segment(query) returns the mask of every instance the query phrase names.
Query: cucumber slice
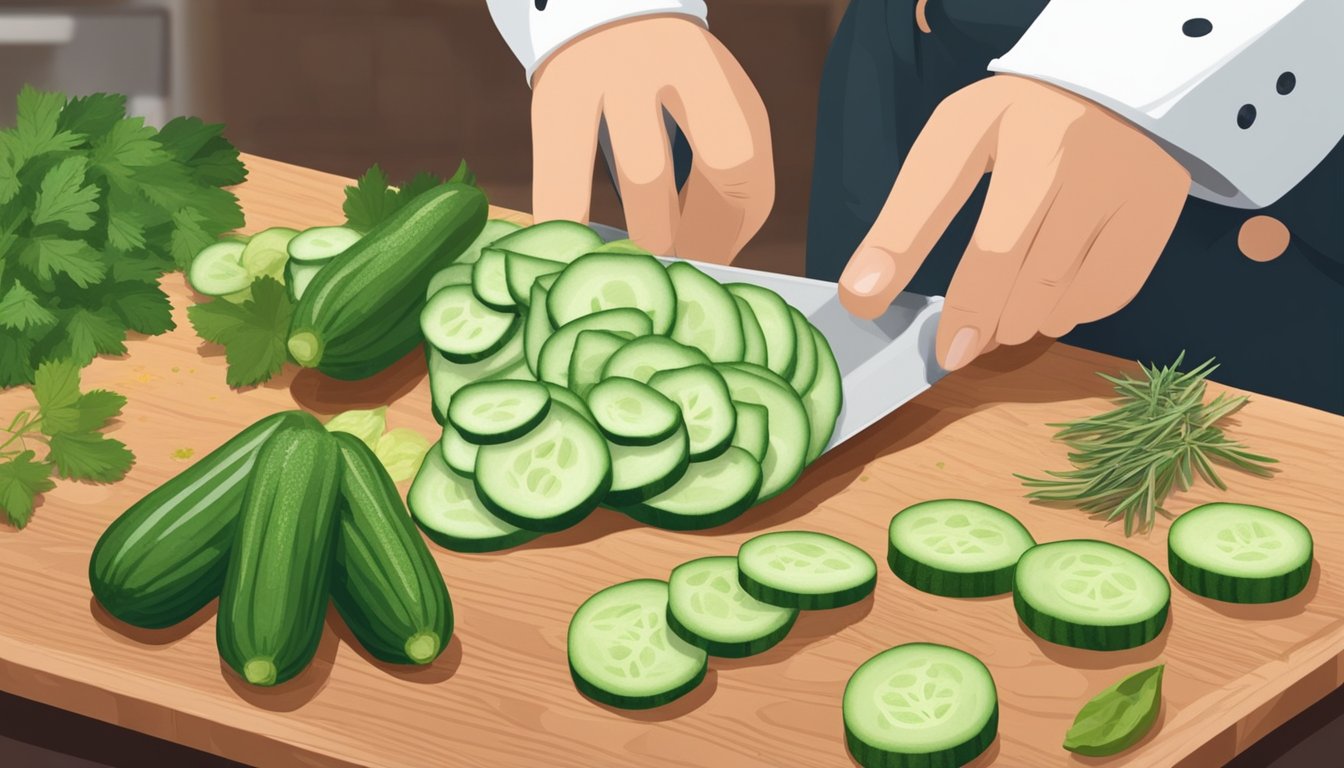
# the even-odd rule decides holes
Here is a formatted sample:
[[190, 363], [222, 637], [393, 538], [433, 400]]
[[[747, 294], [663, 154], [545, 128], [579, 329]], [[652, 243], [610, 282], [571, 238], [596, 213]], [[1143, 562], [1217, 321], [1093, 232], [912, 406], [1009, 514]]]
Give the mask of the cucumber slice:
[[690, 438], [690, 461], [703, 461], [714, 457], [726, 450], [732, 439], [736, 426], [736, 413], [727, 386], [722, 377], [712, 366], [702, 364], [673, 370], [660, 371], [649, 379], [649, 385], [667, 397], [678, 406]]
[[531, 297], [525, 319], [523, 332], [526, 363], [534, 377], [538, 375], [540, 354], [545, 343], [555, 331], [546, 309], [547, 288], [538, 279], [531, 288]]
[[522, 229], [521, 225], [503, 219], [491, 219], [486, 222], [481, 232], [456, 260], [454, 264], [470, 266], [479, 260], [484, 249], [493, 245], [504, 238]]
[[540, 424], [550, 410], [551, 398], [548, 389], [537, 382], [508, 380], [488, 380], [470, 384], [459, 390], [450, 401], [447, 415], [450, 424], [467, 440], [478, 445], [499, 444], [522, 437]]
[[785, 637], [796, 621], [799, 611], [766, 604], [752, 598], [740, 586], [736, 557], [718, 556], [696, 559], [676, 567], [669, 576], [668, 626], [687, 643], [706, 650], [710, 655], [729, 658], [739, 658], [758, 654], [772, 647]]
[[241, 264], [253, 279], [263, 276], [267, 276], [280, 281], [285, 281], [286, 265], [289, 259], [287, 249], [289, 242], [299, 234], [298, 230], [282, 227], [272, 227], [255, 234], [246, 244], [240, 259]]
[[689, 465], [687, 446], [687, 434], [684, 427], [680, 427], [658, 444], [643, 446], [624, 445], [608, 442], [612, 463], [612, 483], [605, 500], [613, 507], [622, 507], [642, 502], [665, 491], [683, 478]]
[[343, 253], [362, 238], [362, 234], [351, 228], [340, 226], [313, 227], [299, 233], [291, 238], [288, 243], [288, 259], [295, 261], [309, 263], [319, 263], [327, 261]]
[[588, 254], [577, 259], [563, 270], [548, 294], [547, 307], [552, 320], [558, 327], [600, 311], [622, 308], [638, 309], [650, 317], [654, 334], [666, 335], [672, 324], [676, 311], [676, 296], [665, 268], [654, 257], [628, 254]]
[[795, 367], [792, 375], [789, 380], [791, 386], [801, 397], [809, 391], [817, 375], [817, 354], [816, 347], [811, 335], [811, 325], [803, 315], [796, 308], [790, 307], [790, 316], [793, 322], [796, 340]]
[[1022, 554], [1036, 543], [1028, 531], [1015, 517], [995, 507], [975, 501], [944, 499], [924, 502], [908, 507], [894, 516], [889, 527], [888, 565], [897, 576], [913, 587], [933, 594], [952, 597], [982, 597], [1007, 593], [1012, 590], [1015, 567]]
[[734, 362], [743, 360], [745, 345], [737, 304], [732, 295], [718, 282], [687, 262], [674, 262], [667, 267], [666, 271], [675, 292], [675, 319], [670, 338], [687, 346], [701, 350], [712, 362]]
[[439, 446], [440, 453], [444, 461], [451, 470], [460, 476], [467, 478], [474, 478], [476, 458], [479, 448], [477, 444], [466, 440], [451, 423], [445, 423]]
[[598, 312], [580, 317], [559, 327], [543, 344], [539, 355], [537, 371], [540, 379], [568, 387], [569, 366], [577, 336], [586, 330], [602, 330], [636, 337], [647, 336], [651, 331], [651, 322], [649, 316], [640, 310], [629, 308], [616, 308]]
[[643, 578], [609, 587], [592, 596], [579, 607], [569, 625], [567, 639], [567, 654], [573, 680], [580, 693], [601, 703], [625, 709], [644, 709], [665, 705], [691, 691], [704, 679], [707, 669], [706, 652], [687, 643], [669, 629], [666, 621], [668, 590], [666, 582]]
[[558, 531], [577, 523], [589, 514], [606, 494], [611, 484], [611, 463], [606, 441], [584, 417], [562, 404], [553, 402], [542, 423], [524, 436], [510, 442], [482, 446], [478, 452], [475, 479], [478, 492], [487, 509], [506, 522], [530, 530], [545, 532]]
[[755, 598], [774, 605], [805, 610], [833, 608], [855, 603], [871, 594], [876, 584], [877, 568], [872, 558], [864, 551], [847, 542], [825, 534], [803, 531], [781, 531], [759, 535], [745, 542], [739, 549], [738, 558], [742, 587]]
[[453, 395], [464, 386], [477, 381], [489, 379], [512, 379], [527, 380], [532, 378], [523, 360], [523, 349], [522, 334], [516, 334], [495, 354], [474, 363], [455, 363], [427, 344], [427, 364], [435, 418], [441, 423], [446, 422], [448, 406]]
[[810, 431], [806, 460], [809, 465], [822, 455], [830, 441], [842, 409], [843, 401], [842, 376], [829, 343], [818, 329], [809, 326], [817, 354], [817, 373], [814, 383], [802, 399], [809, 419]]
[[441, 270], [434, 275], [429, 282], [426, 295], [427, 300], [441, 289], [453, 285], [470, 285], [473, 271], [472, 265], [459, 263], [455, 263]]
[[553, 286], [560, 274], [559, 272], [538, 277], [533, 284], [540, 286], [548, 292]]
[[525, 227], [495, 240], [493, 246], [500, 249], [564, 263], [569, 263], [601, 246], [601, 238], [591, 228], [572, 221], [556, 220]]
[[654, 388], [628, 378], [616, 377], [604, 380], [592, 388], [585, 399], [599, 427], [609, 441], [622, 445], [647, 446], [663, 441], [682, 426], [681, 411], [676, 404]]
[[1313, 561], [1313, 539], [1309, 530], [1297, 519], [1275, 510], [1243, 504], [1213, 503], [1197, 507], [1179, 516], [1171, 526], [1168, 536], [1169, 569], [1173, 578], [1193, 593], [1216, 600], [1238, 603], [1264, 603], [1285, 600], [1299, 593], [1307, 585]]
[[856, 670], [845, 687], [842, 707], [847, 746], [855, 761], [865, 768], [924, 768], [964, 766], [985, 751], [996, 738], [999, 712], [996, 685], [987, 667], [974, 656], [947, 646], [924, 643], [898, 645], [873, 657]]
[[624, 512], [634, 519], [649, 525], [670, 530], [700, 530], [724, 524], [736, 518], [752, 506], [760, 489], [761, 475], [759, 464], [744, 451], [730, 447], [720, 455], [707, 461], [690, 464], [681, 478], [671, 487], [641, 503], [623, 508]]
[[615, 353], [608, 361], [602, 373], [602, 378], [623, 377], [646, 383], [658, 372], [677, 369], [695, 365], [706, 365], [710, 362], [703, 352], [680, 344], [668, 338], [660, 336], [644, 336], [629, 343]]
[[512, 252], [505, 252], [505, 276], [508, 292], [518, 306], [529, 306], [532, 285], [538, 278], [558, 273], [565, 267], [563, 263]]
[[215, 297], [223, 296], [245, 290], [251, 285], [252, 277], [241, 264], [241, 258], [246, 246], [241, 242], [226, 240], [209, 245], [194, 257], [188, 272], [189, 281], [193, 290], [203, 295]]
[[1095, 540], [1067, 540], [1038, 545], [1026, 551], [1018, 561], [1014, 581], [1014, 606], [1023, 623], [1034, 633], [1052, 643], [1092, 650], [1119, 650], [1139, 646], [1156, 638], [1167, 621], [1171, 588], [1162, 573], [1147, 560], [1121, 547]]
[[760, 495], [762, 501], [783, 492], [795, 481], [806, 465], [806, 454], [810, 438], [810, 425], [805, 409], [794, 391], [786, 384], [781, 384], [762, 373], [768, 370], [748, 364], [720, 366], [719, 371], [727, 384], [733, 400], [761, 405], [767, 409], [769, 446], [762, 467], [764, 477]]
[[736, 425], [731, 444], [747, 451], [759, 462], [763, 462], [767, 453], [769, 440], [768, 411], [765, 407], [757, 404], [732, 401], [736, 412]]
[[601, 379], [601, 375], [609, 359], [627, 343], [628, 339], [621, 335], [605, 331], [590, 330], [580, 332], [576, 339], [569, 365], [568, 387], [584, 398], [592, 388]]
[[461, 552], [490, 552], [517, 546], [537, 538], [540, 534], [519, 529], [495, 517], [481, 504], [471, 480], [461, 477], [450, 470], [440, 452], [431, 450], [426, 456], [408, 494], [408, 505], [413, 519], [430, 540], [448, 549]]
[[326, 262], [312, 263], [289, 261], [285, 265], [286, 278], [285, 282], [291, 296], [295, 302], [299, 301], [312, 281], [324, 266]]
[[506, 274], [506, 252], [487, 246], [473, 267], [471, 288], [480, 302], [495, 310], [511, 312], [516, 311], [517, 303], [509, 292]]
[[742, 361], [766, 367], [768, 361], [765, 337], [763, 332], [754, 312], [749, 304], [739, 296], [734, 295], [733, 299], [738, 309], [744, 342]]
[[593, 253], [618, 253], [642, 255], [652, 255], [648, 250], [644, 249], [630, 239], [626, 239], [616, 240], [605, 243], [592, 250]]
[[767, 357], [766, 367], [786, 379], [791, 378], [796, 364], [797, 340], [789, 305], [779, 296], [768, 289], [745, 283], [733, 283], [725, 286], [729, 292], [745, 301], [751, 308], [765, 337]]
[[460, 363], [473, 363], [491, 356], [504, 347], [517, 333], [521, 318], [517, 313], [496, 311], [480, 302], [470, 287], [462, 285], [444, 287], [428, 301], [421, 313], [420, 322], [422, 332], [426, 340], [450, 360]]

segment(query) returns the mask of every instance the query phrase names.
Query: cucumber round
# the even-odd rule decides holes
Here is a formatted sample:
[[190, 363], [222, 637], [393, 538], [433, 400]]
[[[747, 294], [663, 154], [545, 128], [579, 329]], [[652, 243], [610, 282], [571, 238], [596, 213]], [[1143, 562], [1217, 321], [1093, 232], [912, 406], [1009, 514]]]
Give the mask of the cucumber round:
[[619, 584], [600, 591], [584, 602], [574, 614], [568, 629], [567, 654], [572, 677], [579, 692], [595, 701], [625, 709], [645, 709], [664, 705], [681, 697], [699, 685], [707, 672], [707, 654], [674, 634], [667, 625], [668, 584], [662, 581], [643, 579]]
[[1121, 547], [1095, 540], [1067, 540], [1038, 545], [1026, 551], [1018, 561], [1014, 579], [1014, 605], [1021, 620], [1033, 633], [1052, 643], [1092, 650], [1120, 650], [1140, 646], [1156, 638], [1167, 621], [1171, 588], [1162, 573], [1147, 560]]
[[547, 306], [550, 317], [558, 327], [596, 312], [621, 308], [637, 309], [647, 314], [652, 322], [652, 333], [665, 336], [671, 327], [676, 313], [676, 296], [665, 268], [652, 256], [609, 253], [585, 255], [575, 260], [565, 268], [548, 293]]
[[516, 311], [517, 303], [508, 289], [505, 261], [506, 252], [488, 246], [482, 252], [480, 257], [473, 266], [471, 286], [474, 293], [479, 301], [493, 309], [506, 312]]
[[638, 503], [664, 492], [682, 479], [688, 467], [687, 434], [684, 427], [679, 427], [675, 432], [660, 442], [652, 445], [639, 446], [608, 443], [612, 464], [612, 482], [605, 500], [613, 506], [620, 507]]
[[265, 276], [281, 281], [285, 280], [286, 266], [289, 259], [287, 249], [289, 242], [300, 233], [292, 228], [278, 227], [271, 227], [255, 234], [246, 244], [240, 258], [240, 263], [253, 279]]
[[739, 658], [758, 654], [774, 646], [785, 637], [796, 621], [799, 611], [763, 603], [751, 597], [740, 586], [736, 557], [718, 556], [697, 559], [677, 566], [669, 578], [668, 624], [674, 633], [692, 645], [706, 650], [710, 655], [729, 658]]
[[494, 240], [493, 247], [534, 257], [548, 259], [566, 264], [602, 246], [602, 239], [590, 228], [577, 222], [562, 220], [554, 220], [518, 229]]
[[808, 392], [816, 378], [818, 361], [816, 347], [811, 335], [811, 325], [803, 315], [794, 307], [790, 307], [790, 316], [794, 326], [796, 343], [795, 366], [793, 373], [789, 380], [792, 387], [801, 397]]
[[471, 285], [472, 266], [468, 264], [454, 263], [438, 272], [430, 279], [426, 293], [426, 299], [432, 298], [438, 291], [451, 285]]
[[584, 401], [569, 389], [547, 382], [542, 382], [551, 396], [552, 402], [560, 403], [572, 409], [590, 423], [596, 426], [596, 422]]
[[621, 508], [627, 515], [647, 525], [670, 530], [702, 530], [724, 524], [737, 518], [754, 504], [759, 494], [761, 475], [759, 464], [743, 450], [730, 448], [713, 459], [689, 464], [678, 481], [662, 492], [641, 503]]
[[737, 304], [732, 295], [718, 282], [687, 262], [673, 262], [666, 270], [676, 295], [675, 320], [671, 330], [671, 338], [687, 346], [701, 350], [712, 362], [734, 362], [743, 360], [745, 345]]
[[843, 388], [841, 372], [829, 343], [816, 327], [809, 328], [816, 349], [817, 359], [817, 372], [814, 382], [802, 399], [809, 419], [810, 433], [806, 460], [809, 464], [821, 456], [829, 444], [842, 409], [843, 401]]
[[247, 289], [251, 284], [253, 278], [241, 263], [241, 258], [246, 246], [241, 242], [226, 240], [209, 245], [194, 257], [188, 271], [188, 279], [193, 290], [203, 295], [215, 297], [236, 293]]
[[510, 442], [481, 446], [477, 456], [475, 483], [482, 502], [494, 515], [517, 527], [543, 532], [558, 531], [577, 523], [589, 514], [610, 488], [612, 473], [607, 444], [595, 427], [582, 416], [563, 404], [552, 402], [545, 419], [526, 435]]
[[449, 468], [457, 474], [466, 478], [474, 478], [476, 457], [479, 449], [479, 445], [465, 439], [457, 429], [450, 423], [445, 423], [439, 445], [439, 452]]
[[871, 594], [876, 584], [877, 570], [875, 562], [866, 552], [840, 539], [821, 533], [802, 531], [781, 531], [759, 535], [745, 542], [739, 549], [738, 562], [742, 586], [753, 598], [775, 605], [806, 610], [835, 608], [857, 602]]
[[586, 401], [601, 431], [613, 443], [635, 446], [647, 446], [663, 441], [682, 426], [682, 414], [677, 405], [657, 390], [645, 384], [622, 377], [604, 379], [589, 391]]
[[524, 307], [529, 305], [532, 286], [538, 278], [557, 273], [566, 266], [560, 262], [530, 256], [514, 252], [504, 251], [505, 257], [505, 277], [508, 293], [516, 304]]
[[710, 365], [697, 365], [683, 368], [658, 372], [649, 379], [649, 386], [663, 394], [678, 406], [690, 437], [690, 456], [692, 461], [703, 461], [714, 457], [726, 449], [732, 440], [737, 424], [737, 413], [723, 377]]
[[307, 229], [292, 237], [287, 244], [288, 258], [294, 261], [308, 263], [318, 263], [327, 261], [343, 253], [363, 237], [358, 231], [342, 226], [326, 226]]
[[720, 367], [719, 371], [729, 388], [732, 399], [764, 406], [768, 412], [768, 429], [769, 445], [765, 459], [762, 463], [763, 483], [760, 494], [761, 500], [766, 500], [788, 489], [805, 468], [810, 435], [810, 426], [807, 414], [796, 393], [787, 385], [768, 375], [769, 370], [747, 364], [733, 364]]
[[481, 502], [471, 480], [458, 475], [450, 469], [439, 451], [430, 451], [426, 456], [408, 494], [408, 505], [413, 519], [430, 540], [448, 549], [461, 552], [488, 552], [511, 548], [537, 538], [540, 534], [510, 525], [489, 512]]
[[953, 597], [982, 597], [1007, 593], [1013, 589], [1013, 576], [1019, 557], [1036, 543], [1025, 527], [1007, 512], [980, 502], [955, 499], [944, 499], [924, 502], [908, 507], [894, 516], [889, 527], [888, 563], [894, 573], [911, 586], [932, 594]]
[[523, 360], [524, 347], [522, 334], [515, 333], [499, 351], [479, 361], [472, 363], [458, 363], [450, 360], [430, 344], [425, 345], [428, 371], [435, 419], [441, 423], [445, 422], [448, 407], [454, 394], [464, 386], [485, 379], [533, 379]]
[[761, 405], [732, 401], [736, 414], [736, 426], [732, 439], [732, 446], [741, 448], [753, 456], [758, 462], [764, 461], [768, 448], [769, 439], [768, 410]]
[[568, 387], [582, 397], [586, 397], [591, 388], [601, 380], [601, 376], [607, 362], [613, 355], [628, 343], [629, 339], [619, 334], [607, 331], [589, 330], [580, 332], [576, 338], [569, 364]]
[[325, 264], [324, 262], [310, 263], [290, 261], [286, 263], [285, 268], [286, 277], [285, 282], [291, 297], [296, 302], [300, 300], [311, 282], [318, 274]]
[[533, 376], [538, 378], [540, 354], [545, 344], [555, 330], [546, 310], [546, 298], [548, 290], [540, 280], [533, 283], [522, 335], [526, 363]]
[[745, 283], [735, 283], [724, 286], [729, 292], [745, 301], [751, 308], [765, 337], [767, 361], [766, 367], [788, 380], [796, 367], [797, 340], [789, 305], [772, 290]]
[[1313, 538], [1307, 527], [1291, 516], [1266, 508], [1242, 504], [1212, 503], [1197, 507], [1179, 516], [1171, 526], [1168, 536], [1169, 569], [1173, 578], [1191, 592], [1211, 599], [1236, 603], [1264, 603], [1285, 600], [1299, 593], [1307, 585], [1313, 561]]
[[998, 703], [996, 687], [988, 668], [974, 656], [954, 648], [928, 643], [910, 643], [889, 649], [868, 660], [855, 671], [845, 687], [842, 708], [848, 749], [857, 763], [865, 768], [951, 768], [969, 763], [986, 750], [996, 738], [998, 723]]
[[538, 360], [537, 372], [540, 379], [563, 386], [568, 386], [569, 365], [577, 337], [582, 331], [599, 330], [627, 334], [633, 337], [647, 336], [651, 331], [651, 318], [642, 311], [631, 308], [614, 308], [586, 315], [560, 326], [542, 345]]
[[478, 445], [504, 443], [523, 436], [540, 424], [547, 414], [551, 403], [551, 398], [547, 388], [536, 382], [509, 380], [488, 380], [467, 385], [458, 391], [450, 402], [447, 415], [450, 423], [465, 439]]
[[465, 285], [452, 285], [444, 288], [430, 298], [421, 313], [420, 326], [426, 340], [449, 359], [461, 363], [477, 362], [499, 351], [517, 332], [521, 317], [515, 313], [497, 311], [480, 302], [470, 287]]
[[649, 382], [654, 374], [666, 370], [672, 370], [697, 365], [705, 365], [711, 363], [704, 353], [662, 336], [646, 335], [630, 342], [610, 357], [602, 373], [603, 378], [620, 376], [644, 383]]
[[491, 219], [486, 221], [480, 234], [473, 240], [456, 260], [457, 265], [472, 266], [481, 256], [484, 248], [490, 247], [523, 228], [519, 224], [501, 219]]
[[751, 306], [741, 297], [734, 295], [733, 299], [738, 309], [744, 342], [742, 361], [766, 367], [768, 361], [765, 337], [762, 329]]

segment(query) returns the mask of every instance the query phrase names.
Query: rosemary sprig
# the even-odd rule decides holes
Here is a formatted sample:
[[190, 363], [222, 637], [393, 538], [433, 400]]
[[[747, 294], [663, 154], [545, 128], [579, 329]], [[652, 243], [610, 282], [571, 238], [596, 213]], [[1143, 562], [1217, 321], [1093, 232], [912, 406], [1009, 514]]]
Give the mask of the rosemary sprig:
[[1272, 473], [1268, 466], [1277, 460], [1250, 452], [1241, 443], [1227, 439], [1218, 423], [1240, 410], [1249, 399], [1220, 394], [1209, 403], [1204, 402], [1208, 376], [1217, 368], [1212, 359], [1184, 373], [1178, 371], [1184, 358], [1183, 352], [1170, 367], [1141, 366], [1143, 378], [1100, 376], [1113, 385], [1118, 396], [1113, 410], [1081, 420], [1049, 425], [1060, 429], [1055, 438], [1068, 444], [1073, 470], [1046, 472], [1046, 479], [1016, 475], [1030, 491], [1027, 498], [1069, 504], [1110, 522], [1123, 517], [1126, 535], [1152, 529], [1157, 514], [1170, 515], [1161, 505], [1173, 488], [1188, 490], [1197, 476], [1224, 491], [1227, 487], [1215, 468], [1218, 464], [1266, 477]]

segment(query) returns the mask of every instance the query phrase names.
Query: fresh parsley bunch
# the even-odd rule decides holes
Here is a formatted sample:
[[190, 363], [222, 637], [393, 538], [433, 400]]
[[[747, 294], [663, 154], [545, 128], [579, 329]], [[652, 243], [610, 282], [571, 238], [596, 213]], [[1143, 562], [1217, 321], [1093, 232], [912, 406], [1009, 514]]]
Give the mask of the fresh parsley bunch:
[[174, 327], [169, 299], [157, 284], [163, 273], [188, 266], [192, 257], [222, 233], [243, 226], [243, 216], [236, 198], [223, 187], [240, 183], [247, 176], [236, 149], [221, 135], [222, 127], [191, 118], [177, 118], [157, 131], [138, 118], [125, 116], [125, 96], [101, 93], [73, 99], [27, 87], [19, 94], [16, 126], [0, 132], [0, 388], [33, 382], [36, 370], [46, 361], [69, 360], [81, 368], [99, 354], [123, 354], [127, 332], [157, 335]]

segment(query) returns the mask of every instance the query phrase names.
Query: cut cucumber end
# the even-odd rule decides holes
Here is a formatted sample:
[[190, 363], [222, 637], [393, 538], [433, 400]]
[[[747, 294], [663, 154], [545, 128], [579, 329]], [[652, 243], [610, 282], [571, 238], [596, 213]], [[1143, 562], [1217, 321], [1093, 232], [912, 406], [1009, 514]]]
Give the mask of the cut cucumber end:
[[244, 664], [243, 677], [252, 685], [267, 686], [275, 684], [278, 676], [277, 669], [272, 659], [251, 659]]
[[406, 642], [404, 649], [407, 657], [417, 664], [427, 664], [433, 661], [439, 654], [441, 650], [441, 642], [437, 633], [429, 632], [423, 632], [413, 636]]
[[320, 340], [314, 332], [308, 331], [301, 331], [291, 335], [288, 340], [287, 345], [290, 355], [299, 365], [309, 368], [315, 367], [321, 362], [322, 352], [322, 345]]

